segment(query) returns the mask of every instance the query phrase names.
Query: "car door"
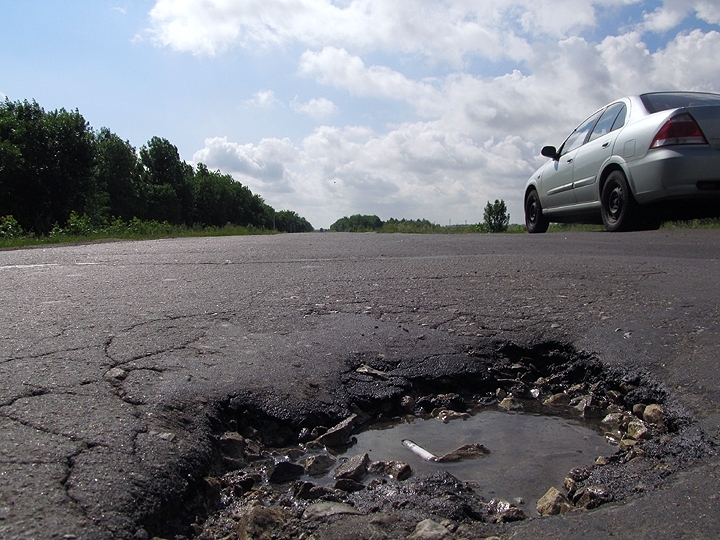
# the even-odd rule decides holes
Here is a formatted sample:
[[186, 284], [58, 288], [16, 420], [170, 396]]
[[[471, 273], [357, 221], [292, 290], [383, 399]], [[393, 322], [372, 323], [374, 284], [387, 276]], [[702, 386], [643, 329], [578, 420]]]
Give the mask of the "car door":
[[597, 186], [600, 168], [611, 155], [620, 128], [624, 125], [627, 114], [627, 107], [621, 102], [607, 107], [591, 132], [587, 142], [577, 150], [574, 157], [573, 180], [574, 199], [578, 204], [595, 202], [599, 201], [599, 192]]
[[573, 205], [576, 201], [573, 188], [573, 171], [575, 158], [578, 150], [583, 144], [603, 111], [599, 111], [582, 123], [577, 129], [573, 131], [560, 148], [557, 159], [553, 162], [547, 165], [543, 172], [541, 187], [544, 198], [544, 206], [548, 209]]

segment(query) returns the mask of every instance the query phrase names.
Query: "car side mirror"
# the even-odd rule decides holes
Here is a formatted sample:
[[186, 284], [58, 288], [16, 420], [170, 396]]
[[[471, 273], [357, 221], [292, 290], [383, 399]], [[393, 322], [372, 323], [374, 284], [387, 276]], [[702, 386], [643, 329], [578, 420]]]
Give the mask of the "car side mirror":
[[557, 150], [554, 146], [546, 146], [542, 148], [541, 153], [544, 157], [546, 157], [550, 158], [556, 161], [559, 157]]

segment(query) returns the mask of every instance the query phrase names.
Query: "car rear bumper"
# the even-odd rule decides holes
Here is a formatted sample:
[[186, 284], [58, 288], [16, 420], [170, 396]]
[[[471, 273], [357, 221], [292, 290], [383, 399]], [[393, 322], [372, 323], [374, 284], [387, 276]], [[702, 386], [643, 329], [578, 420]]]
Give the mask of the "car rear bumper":
[[641, 204], [648, 204], [667, 200], [690, 199], [711, 199], [720, 198], [720, 152], [704, 145], [697, 146], [682, 146], [651, 150], [641, 159], [628, 163], [630, 178], [636, 200]]

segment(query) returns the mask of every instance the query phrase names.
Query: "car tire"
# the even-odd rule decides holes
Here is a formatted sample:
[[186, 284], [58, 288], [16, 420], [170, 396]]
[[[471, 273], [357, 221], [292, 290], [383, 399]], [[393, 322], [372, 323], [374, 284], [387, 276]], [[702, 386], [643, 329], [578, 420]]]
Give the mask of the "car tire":
[[609, 175], [602, 190], [601, 203], [601, 214], [603, 223], [607, 231], [613, 232], [628, 231], [633, 229], [639, 216], [639, 211], [638, 206], [630, 190], [626, 176], [622, 171], [616, 170]]
[[542, 208], [537, 191], [533, 189], [528, 192], [525, 201], [525, 219], [527, 231], [530, 233], [542, 233], [546, 232], [549, 226], [549, 219], [543, 215]]

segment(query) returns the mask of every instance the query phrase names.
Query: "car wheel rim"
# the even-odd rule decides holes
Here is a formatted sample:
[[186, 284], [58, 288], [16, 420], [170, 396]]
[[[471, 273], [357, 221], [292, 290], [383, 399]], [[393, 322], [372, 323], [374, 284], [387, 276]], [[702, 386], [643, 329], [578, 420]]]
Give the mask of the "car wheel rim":
[[608, 208], [610, 217], [613, 221], [617, 221], [619, 218], [623, 208], [623, 194], [622, 190], [620, 186], [615, 186], [610, 193], [608, 203]]
[[537, 223], [539, 211], [539, 206], [537, 201], [534, 197], [529, 201], [528, 208], [528, 215], [529, 221], [531, 225], [535, 225]]

